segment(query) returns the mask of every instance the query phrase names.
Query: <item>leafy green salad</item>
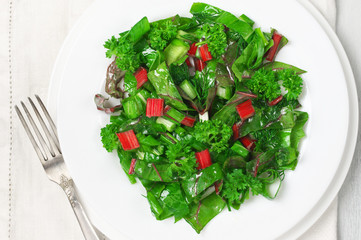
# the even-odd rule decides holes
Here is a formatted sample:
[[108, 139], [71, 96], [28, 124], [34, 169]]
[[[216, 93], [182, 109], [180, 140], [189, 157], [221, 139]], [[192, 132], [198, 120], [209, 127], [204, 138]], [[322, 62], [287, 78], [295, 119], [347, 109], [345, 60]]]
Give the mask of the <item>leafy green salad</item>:
[[144, 186], [151, 211], [158, 221], [173, 217], [176, 222], [184, 218], [199, 234], [207, 223], [224, 209], [239, 209], [242, 203], [252, 195], [260, 195], [269, 199], [275, 198], [285, 176], [285, 170], [294, 170], [298, 162], [300, 140], [305, 136], [303, 128], [308, 119], [308, 113], [297, 110], [301, 105], [298, 100], [303, 88], [303, 81], [300, 75], [306, 72], [292, 65], [275, 60], [278, 51], [288, 43], [287, 38], [274, 29], [266, 32], [254, 27], [254, 21], [245, 15], [236, 16], [231, 13], [205, 3], [194, 3], [190, 10], [192, 17], [174, 16], [153, 22], [144, 17], [129, 30], [112, 37], [105, 42], [106, 56], [111, 59], [106, 78], [105, 92], [117, 101], [118, 105], [110, 107], [105, 96], [96, 93], [95, 100], [98, 109], [110, 114], [110, 123], [101, 129], [100, 134], [104, 148], [109, 152], [116, 151], [119, 157], [120, 163], [131, 183], [138, 181]]

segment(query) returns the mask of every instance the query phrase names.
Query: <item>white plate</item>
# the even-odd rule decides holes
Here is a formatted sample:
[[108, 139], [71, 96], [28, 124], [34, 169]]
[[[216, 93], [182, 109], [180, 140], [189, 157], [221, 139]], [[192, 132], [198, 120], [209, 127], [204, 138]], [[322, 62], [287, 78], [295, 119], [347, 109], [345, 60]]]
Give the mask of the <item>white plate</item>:
[[140, 185], [131, 185], [120, 166], [116, 154], [109, 154], [102, 147], [99, 135], [100, 129], [108, 121], [108, 117], [96, 110], [92, 97], [101, 90], [109, 61], [105, 56], [102, 44], [111, 36], [128, 29], [143, 16], [148, 16], [150, 21], [178, 14], [188, 16], [192, 1], [136, 1], [98, 0], [89, 8], [68, 37], [57, 60], [51, 82], [49, 103], [52, 110], [56, 109], [58, 130], [62, 148], [66, 162], [94, 223], [112, 239], [220, 239], [221, 237], [251, 239], [295, 239], [313, 224], [329, 205], [336, 195], [345, 177], [351, 161], [355, 145], [358, 122], [357, 94], [351, 68], [341, 45], [336, 36], [321, 15], [306, 0], [301, 2], [285, 0], [270, 1], [266, 0], [248, 1], [232, 0], [207, 2], [238, 15], [244, 13], [250, 17], [265, 30], [275, 27], [291, 41], [279, 54], [278, 60], [293, 64], [308, 71], [304, 76], [305, 92], [302, 102], [304, 109], [311, 115], [306, 129], [307, 137], [303, 143], [297, 169], [293, 172], [287, 172], [285, 181], [277, 198], [271, 201], [260, 197], [253, 198], [245, 203], [239, 211], [224, 211], [211, 221], [199, 236], [184, 220], [174, 224], [172, 220], [156, 221], [151, 214], [147, 200], [141, 195], [145, 193]]

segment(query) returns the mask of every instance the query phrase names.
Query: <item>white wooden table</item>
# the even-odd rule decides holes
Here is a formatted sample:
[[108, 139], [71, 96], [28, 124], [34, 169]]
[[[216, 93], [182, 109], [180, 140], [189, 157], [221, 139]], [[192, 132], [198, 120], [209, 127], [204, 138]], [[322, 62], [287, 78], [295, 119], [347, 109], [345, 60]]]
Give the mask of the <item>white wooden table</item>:
[[[353, 161], [347, 177], [339, 194], [338, 221], [338, 239], [343, 240], [352, 240], [361, 239], [361, 158], [361, 146], [360, 131]], [[360, 106], [361, 86], [361, 50], [360, 46], [361, 32], [361, 0], [337, 0], [338, 13], [337, 16], [337, 33], [348, 55], [354, 74], [358, 91]]]

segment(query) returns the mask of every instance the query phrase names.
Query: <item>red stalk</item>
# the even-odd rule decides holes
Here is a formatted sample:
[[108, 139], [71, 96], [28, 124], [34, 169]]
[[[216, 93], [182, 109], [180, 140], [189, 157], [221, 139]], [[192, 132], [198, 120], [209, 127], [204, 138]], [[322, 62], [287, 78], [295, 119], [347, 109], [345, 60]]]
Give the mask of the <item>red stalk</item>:
[[196, 213], [196, 221], [199, 226], [199, 214], [201, 206], [201, 201], [199, 201], [198, 207]]
[[209, 151], [208, 149], [205, 150], [200, 152], [196, 152], [195, 154], [197, 161], [198, 165], [197, 169], [200, 170], [200, 169], [204, 169], [210, 166], [212, 163]]
[[249, 138], [250, 137], [244, 136], [246, 137], [242, 137], [240, 140], [241, 142], [244, 146], [245, 147], [250, 151], [252, 151], [252, 150], [255, 146], [255, 141], [257, 141]]
[[273, 106], [279, 103], [283, 98], [283, 97], [281, 94], [280, 96], [276, 98], [267, 104], [270, 106]]
[[190, 47], [189, 52], [188, 50], [188, 55], [193, 56], [195, 56], [197, 51], [198, 46], [197, 48], [195, 41]]
[[233, 134], [233, 139], [236, 140], [239, 138], [239, 127], [237, 123], [236, 123], [232, 126]]
[[137, 81], [137, 89], [138, 89], [142, 86], [143, 86], [144, 83], [148, 81], [147, 72], [146, 68], [140, 67], [135, 73], [134, 75]]
[[163, 183], [163, 180], [156, 167], [154, 163], [152, 163], [152, 165], [158, 176]]
[[206, 44], [202, 45], [200, 48], [199, 46], [199, 50], [202, 60], [205, 62], [211, 60], [212, 58], [211, 54], [208, 49], [208, 45]]
[[195, 62], [196, 68], [198, 71], [201, 71], [205, 68], [206, 64], [202, 59], [195, 58]]
[[135, 169], [136, 161], [137, 160], [133, 158], [131, 161], [130, 170], [129, 168], [128, 174], [133, 174]]
[[252, 117], [254, 115], [255, 111], [253, 107], [251, 99], [248, 100], [242, 103], [237, 106], [236, 107], [236, 108], [241, 119], [243, 121], [250, 117]]
[[172, 108], [168, 105], [166, 105], [163, 112], [165, 113], [163, 114], [165, 114]]
[[278, 48], [279, 45], [282, 38], [282, 35], [279, 34], [275, 32], [273, 35], [272, 40], [273, 38], [274, 44], [269, 50], [267, 54], [266, 52], [267, 55], [266, 60], [271, 61], [271, 62], [274, 61], [274, 58], [277, 52]]
[[117, 136], [124, 150], [130, 150], [141, 147], [140, 146], [139, 143], [133, 130], [129, 130], [129, 131], [118, 133], [116, 133]]
[[185, 61], [189, 68], [190, 67], [192, 66], [192, 65], [189, 59], [189, 56]]
[[181, 125], [182, 124], [186, 126], [192, 127], [194, 126], [194, 122], [197, 120], [194, 118], [189, 116], [185, 116], [185, 118], [181, 121]]
[[219, 189], [222, 184], [223, 184], [223, 180], [219, 181], [214, 184], [216, 194], [219, 195]]
[[147, 99], [146, 112], [146, 116], [149, 117], [153, 117], [158, 116], [156, 117], [163, 116], [163, 111], [164, 99], [153, 99], [149, 98]]
[[254, 172], [254, 177], [258, 176], [257, 175], [258, 168], [260, 164], [259, 165], [260, 161], [260, 157], [259, 156], [261, 155], [258, 155], [257, 158], [257, 160]]

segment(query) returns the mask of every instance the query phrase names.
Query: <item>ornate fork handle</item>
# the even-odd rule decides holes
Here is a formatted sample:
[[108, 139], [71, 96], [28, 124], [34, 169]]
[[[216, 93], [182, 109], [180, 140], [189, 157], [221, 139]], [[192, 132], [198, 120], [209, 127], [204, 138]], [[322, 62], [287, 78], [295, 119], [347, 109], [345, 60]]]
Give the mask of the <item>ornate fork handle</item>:
[[[28, 99], [41, 126], [45, 134], [40, 132], [39, 128], [25, 104], [21, 102], [24, 112], [28, 119], [28, 123], [25, 119], [19, 108], [15, 104], [15, 109], [33, 146], [46, 173], [49, 179], [61, 186], [67, 196], [79, 223], [84, 236], [86, 240], [104, 240], [109, 238], [106, 237], [92, 225], [83, 208], [76, 190], [74, 186], [74, 182], [70, 176], [65, 164], [60, 147], [57, 131], [54, 123], [40, 97], [36, 95], [36, 98], [47, 120], [47, 124], [44, 120], [41, 114], [31, 98]], [[38, 140], [35, 140], [34, 136], [29, 126], [31, 126]]]
[[87, 240], [100, 240], [84, 210], [79, 200], [78, 194], [74, 186], [73, 180], [71, 178], [67, 178], [65, 175], [61, 175], [60, 178], [60, 185], [66, 194], [74, 212], [81, 227], [83, 234]]

